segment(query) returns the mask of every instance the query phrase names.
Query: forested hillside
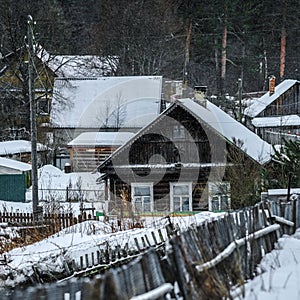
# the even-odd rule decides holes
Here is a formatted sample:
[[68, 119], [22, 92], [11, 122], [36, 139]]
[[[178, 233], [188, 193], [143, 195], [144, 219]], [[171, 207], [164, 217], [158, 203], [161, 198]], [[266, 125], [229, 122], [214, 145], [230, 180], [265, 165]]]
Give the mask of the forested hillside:
[[274, 74], [279, 81], [284, 78], [298, 78], [300, 37], [299, 39], [300, 17], [299, 0], [249, 0], [245, 1], [235, 0], [139, 0], [135, 1], [87, 0], [42, 0], [38, 1], [28, 0], [0, 0], [1, 56], [19, 49], [24, 43], [24, 36], [26, 35], [27, 15], [31, 14], [36, 22], [36, 38], [50, 53], [65, 54], [117, 55], [120, 59], [119, 75], [162, 75], [167, 78], [186, 80], [189, 85], [208, 85], [209, 93], [220, 94], [228, 93], [234, 95], [237, 91], [237, 79], [243, 78], [243, 92], [257, 91], [267, 89], [267, 77]]

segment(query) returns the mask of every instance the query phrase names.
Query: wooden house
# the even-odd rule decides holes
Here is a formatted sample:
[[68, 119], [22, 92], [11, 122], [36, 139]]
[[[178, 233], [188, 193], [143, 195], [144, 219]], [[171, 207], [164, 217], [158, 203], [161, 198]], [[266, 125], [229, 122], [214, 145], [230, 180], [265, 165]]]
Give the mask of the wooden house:
[[152, 120], [159, 114], [161, 109], [162, 76], [121, 76], [119, 77], [89, 77], [67, 78], [56, 78], [54, 84], [54, 90], [51, 113], [51, 121], [52, 139], [55, 145], [54, 148], [58, 149], [55, 154], [57, 161], [62, 160], [68, 157], [67, 144], [77, 137], [80, 133], [103, 131], [103, 132], [116, 131], [136, 132]]
[[74, 139], [67, 145], [70, 150], [70, 157], [71, 167], [72, 171], [77, 172], [85, 172], [94, 171], [100, 163], [101, 163], [112, 154], [115, 150], [121, 146], [135, 134], [128, 132], [86, 132], [82, 133]]
[[[28, 56], [26, 47], [21, 47], [15, 52], [10, 53], [0, 58], [0, 100], [1, 104], [0, 109], [0, 129], [2, 129], [2, 140], [15, 139], [25, 139], [30, 137], [30, 112], [30, 105], [28, 91]], [[49, 121], [49, 107], [52, 91], [53, 79], [55, 74], [36, 57], [35, 62], [35, 70], [38, 75], [37, 79], [35, 82], [35, 98], [37, 102], [37, 119], [38, 125]]]
[[[173, 103], [156, 118], [116, 151], [98, 167], [98, 171], [103, 174], [99, 180], [105, 180], [107, 188], [107, 198], [111, 207], [115, 207], [125, 199], [130, 199], [135, 210], [139, 212], [161, 212], [209, 210], [225, 210], [230, 208], [232, 190], [243, 182], [245, 160], [254, 165], [262, 165], [270, 161], [271, 146], [209, 101], [197, 102], [191, 99], [180, 99]], [[237, 167], [238, 178], [234, 181], [228, 170], [233, 167]]]
[[[0, 142], [0, 157], [6, 158], [10, 158], [15, 160], [23, 162], [28, 163], [31, 161], [31, 143], [30, 141], [22, 140], [14, 140], [12, 141], [8, 141]], [[38, 164], [42, 164], [46, 162], [47, 162], [48, 150], [50, 149], [44, 145], [40, 143], [37, 143], [37, 154]]]
[[282, 203], [286, 203], [290, 201], [292, 199], [297, 199], [298, 196], [300, 200], [300, 188], [291, 188], [290, 190], [286, 189], [269, 189], [265, 192], [261, 193], [261, 197], [262, 201], [266, 201]]
[[296, 80], [285, 80], [273, 89], [254, 101], [248, 108], [246, 108], [244, 113], [246, 120], [248, 126], [264, 139], [273, 144], [280, 144], [282, 137], [289, 139], [299, 139], [300, 131], [300, 82]]
[[[35, 97], [37, 104], [37, 122], [41, 132], [48, 132], [50, 119], [50, 114], [52, 102], [54, 79], [58, 77], [78, 78], [83, 77], [90, 77], [111, 76], [115, 73], [119, 60], [115, 57], [109, 57], [105, 58], [92, 55], [54, 55], [49, 53], [40, 45], [35, 48], [34, 66], [35, 76]], [[28, 55], [26, 47], [22, 47], [0, 58], [0, 127], [3, 131], [2, 135], [5, 140], [14, 138], [16, 139], [29, 138], [30, 125], [29, 111], [30, 107], [28, 97]]]

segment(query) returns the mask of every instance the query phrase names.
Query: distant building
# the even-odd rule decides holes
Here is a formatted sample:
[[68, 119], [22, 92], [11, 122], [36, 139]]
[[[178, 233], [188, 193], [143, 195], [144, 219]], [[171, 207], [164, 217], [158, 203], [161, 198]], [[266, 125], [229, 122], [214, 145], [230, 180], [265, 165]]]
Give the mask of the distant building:
[[[22, 140], [12, 140], [14, 141], [10, 141], [0, 142], [0, 157], [9, 158], [23, 162], [28, 163], [31, 161], [31, 143], [30, 141]], [[37, 143], [38, 164], [39, 163], [40, 164], [46, 160], [48, 149], [46, 146], [39, 143]]]
[[[261, 195], [262, 200], [264, 201], [268, 200], [270, 201], [287, 202], [289, 201], [288, 196], [288, 189], [270, 189], [266, 192], [263, 192]], [[290, 193], [290, 197], [293, 196], [299, 197], [300, 199], [300, 188], [291, 188], [289, 192]]]
[[69, 155], [66, 149], [67, 145], [80, 134], [86, 132], [96, 132], [100, 131], [113, 132], [117, 131], [136, 132], [157, 117], [161, 110], [162, 76], [134, 76], [124, 77], [97, 77], [75, 78], [56, 78], [54, 84], [54, 91], [51, 112], [51, 126], [48, 130], [52, 136], [50, 138], [54, 144], [53, 148], [56, 149], [56, 160], [64, 159]]
[[53, 55], [46, 51], [43, 47], [39, 46], [36, 54], [39, 59], [54, 73], [56, 77], [74, 78], [83, 77], [91, 77], [110, 76], [114, 76], [117, 70], [118, 64], [118, 58], [114, 56], [102, 57], [94, 55]]
[[272, 90], [267, 92], [261, 97], [255, 100], [250, 106], [246, 108], [244, 114], [246, 119], [247, 125], [251, 128], [260, 136], [267, 141], [273, 144], [280, 144], [282, 138], [296, 140], [296, 139], [300, 140], [300, 82], [297, 80], [292, 80], [285, 80], [275, 87], [272, 84]]
[[68, 142], [68, 147], [70, 150], [70, 155], [71, 167], [72, 171], [77, 172], [87, 172], [96, 170], [97, 166], [103, 162], [110, 155], [117, 149], [134, 136], [134, 133], [128, 132], [86, 132], [82, 133], [69, 143]]
[[[76, 78], [89, 76], [90, 77], [114, 76], [118, 65], [118, 57], [107, 57], [105, 58], [93, 55], [56, 55], [48, 53], [42, 46], [35, 47], [35, 55], [34, 59], [35, 65], [36, 78], [39, 76], [38, 80], [35, 80], [35, 98], [37, 102], [37, 122], [39, 127], [42, 128], [49, 125], [53, 91], [54, 78], [61, 77]], [[0, 128], [2, 131], [1, 139], [5, 140], [12, 139], [25, 139], [29, 138], [30, 126], [28, 92], [28, 82], [23, 79], [28, 77], [28, 71], [26, 65], [28, 62], [28, 51], [26, 47], [20, 47], [19, 49], [4, 56], [0, 57], [0, 98], [2, 105], [0, 108]]]
[[129, 131], [136, 131], [144, 126], [155, 118], [160, 112], [160, 107], [162, 88], [162, 76], [132, 76], [130, 77], [115, 77], [57, 78], [54, 83], [54, 91], [51, 112], [51, 123], [55, 139], [63, 138], [69, 142], [81, 133], [95, 131], [104, 130], [115, 131], [121, 129], [132, 129]]

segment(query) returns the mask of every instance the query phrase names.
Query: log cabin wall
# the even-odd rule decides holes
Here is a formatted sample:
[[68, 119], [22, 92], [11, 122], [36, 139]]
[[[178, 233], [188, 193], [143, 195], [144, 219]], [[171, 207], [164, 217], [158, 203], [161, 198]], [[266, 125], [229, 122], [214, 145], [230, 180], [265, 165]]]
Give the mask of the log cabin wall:
[[70, 148], [70, 156], [72, 168], [72, 172], [91, 172], [95, 170], [99, 164], [103, 162], [109, 155], [115, 151], [119, 147], [113, 146], [115, 147], [109, 146], [92, 146], [94, 147], [88, 146], [85, 147], [81, 146], [74, 146]]
[[[178, 181], [179, 177], [183, 177], [185, 182], [190, 182], [192, 179], [192, 203], [193, 211], [208, 210], [208, 197], [206, 188], [208, 179], [209, 169], [199, 171], [183, 170], [178, 169], [165, 173], [156, 172], [151, 176], [146, 176], [143, 182], [141, 175], [142, 171], [140, 170], [137, 174], [131, 170], [127, 172], [120, 173], [118, 169], [117, 175], [110, 176], [110, 183], [111, 201], [117, 208], [120, 199], [122, 189], [124, 189], [129, 197], [130, 200], [131, 196], [131, 184], [127, 183], [146, 183], [153, 182], [154, 207], [154, 211], [159, 212], [163, 212], [170, 211], [170, 183], [174, 183]], [[119, 178], [127, 179], [125, 182]], [[158, 181], [156, 180], [162, 178]]]
[[[168, 114], [168, 118], [163, 118], [154, 125], [147, 129], [134, 143], [130, 145], [115, 157], [113, 163], [116, 165], [121, 165], [127, 161], [131, 165], [137, 165], [168, 163], [184, 162], [189, 163], [207, 163], [211, 162], [211, 145], [218, 145], [221, 138], [208, 128], [203, 128], [196, 119], [179, 106], [176, 106], [175, 109]], [[178, 130], [183, 132], [178, 134]], [[184, 126], [179, 129], [178, 126]], [[208, 133], [210, 136], [208, 139]]]
[[296, 82], [296, 84], [280, 96], [276, 101], [271, 104], [262, 112], [260, 116], [266, 116], [264, 117], [273, 116], [289, 115], [294, 114], [300, 114], [300, 84]]

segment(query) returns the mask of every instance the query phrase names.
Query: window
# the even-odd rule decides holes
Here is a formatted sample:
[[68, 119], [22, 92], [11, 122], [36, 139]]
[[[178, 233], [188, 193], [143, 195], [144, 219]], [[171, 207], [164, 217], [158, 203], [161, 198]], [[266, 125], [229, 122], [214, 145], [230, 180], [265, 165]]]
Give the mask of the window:
[[209, 183], [208, 187], [209, 191], [209, 210], [212, 211], [226, 211], [230, 209], [230, 183], [226, 182], [222, 182], [218, 183]]
[[192, 183], [170, 183], [170, 208], [171, 212], [177, 212], [192, 211]]
[[173, 128], [173, 139], [184, 139], [185, 137], [185, 131], [184, 126], [180, 125], [174, 125]]
[[47, 98], [45, 97], [43, 97], [38, 100], [38, 113], [43, 114], [49, 114], [50, 109], [49, 108], [49, 102]]
[[131, 187], [132, 200], [135, 212], [141, 212], [139, 213], [153, 211], [153, 185], [152, 183], [146, 184], [148, 183], [133, 183]]

